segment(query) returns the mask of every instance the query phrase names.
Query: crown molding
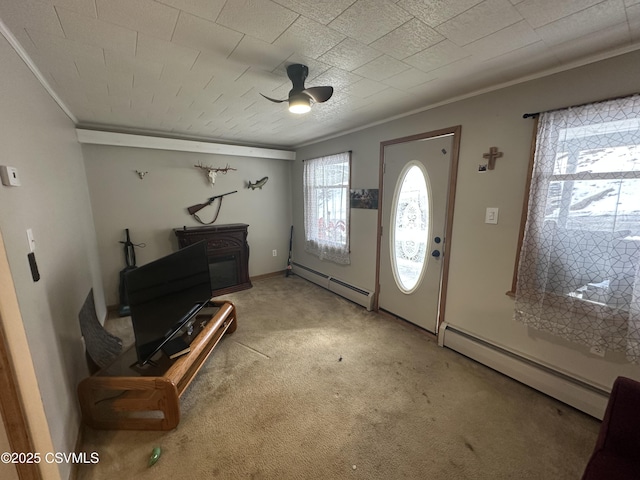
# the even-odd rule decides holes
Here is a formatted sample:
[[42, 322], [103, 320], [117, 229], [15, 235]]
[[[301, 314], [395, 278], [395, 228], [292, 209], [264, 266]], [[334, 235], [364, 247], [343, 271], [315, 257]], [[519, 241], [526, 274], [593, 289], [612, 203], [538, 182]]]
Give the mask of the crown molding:
[[76, 128], [77, 138], [80, 143], [101, 145], [131, 147], [212, 154], [263, 158], [281, 160], [296, 160], [296, 152], [292, 151], [236, 145], [161, 137], [102, 131]]
[[30, 69], [37, 79], [47, 92], [74, 124], [74, 125], [78, 123], [77, 119], [62, 100], [56, 93], [46, 79], [40, 70], [36, 66], [20, 43], [8, 28], [4, 22], [0, 18], [0, 32], [6, 39], [26, 65]]

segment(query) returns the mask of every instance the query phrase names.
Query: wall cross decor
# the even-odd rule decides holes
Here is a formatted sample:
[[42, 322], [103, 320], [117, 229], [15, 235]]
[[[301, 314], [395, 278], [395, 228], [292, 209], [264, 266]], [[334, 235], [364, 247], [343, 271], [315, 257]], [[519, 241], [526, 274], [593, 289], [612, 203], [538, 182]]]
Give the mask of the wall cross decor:
[[497, 158], [501, 158], [503, 156], [503, 152], [499, 152], [497, 147], [490, 147], [489, 152], [484, 154], [483, 153], [483, 158], [487, 159], [488, 161], [488, 170], [493, 170], [495, 167], [495, 163]]

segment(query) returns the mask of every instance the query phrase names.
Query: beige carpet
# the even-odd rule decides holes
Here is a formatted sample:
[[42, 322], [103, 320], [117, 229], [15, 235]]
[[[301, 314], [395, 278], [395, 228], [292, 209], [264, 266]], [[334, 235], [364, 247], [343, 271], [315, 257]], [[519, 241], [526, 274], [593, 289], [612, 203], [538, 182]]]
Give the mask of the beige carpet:
[[[579, 479], [595, 442], [600, 422], [449, 350], [439, 348], [431, 338], [413, 326], [372, 313], [296, 276], [257, 281], [252, 289], [227, 296], [237, 305], [239, 319], [237, 332], [224, 338], [182, 398], [182, 418], [178, 428], [171, 432], [85, 431], [83, 450], [100, 454], [100, 463], [80, 467], [78, 479], [294, 479]], [[152, 468], [146, 464], [154, 446], [162, 447], [162, 457]]]

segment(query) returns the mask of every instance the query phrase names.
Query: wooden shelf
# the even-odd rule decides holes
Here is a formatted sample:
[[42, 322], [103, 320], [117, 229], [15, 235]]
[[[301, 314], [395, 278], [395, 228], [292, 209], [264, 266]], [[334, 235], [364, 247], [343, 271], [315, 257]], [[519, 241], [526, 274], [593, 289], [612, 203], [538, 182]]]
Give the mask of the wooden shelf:
[[[137, 367], [129, 362], [135, 359], [135, 348], [129, 349], [116, 361], [117, 365], [108, 367], [81, 381], [78, 387], [79, 402], [84, 422], [92, 428], [101, 429], [145, 430], [171, 430], [178, 425], [180, 418], [179, 398], [184, 392], [225, 333], [233, 333], [237, 326], [235, 306], [229, 301], [211, 301], [211, 305], [218, 309], [190, 343], [190, 352], [172, 361], [163, 354], [157, 364], [147, 369]], [[120, 368], [127, 364], [128, 368]]]

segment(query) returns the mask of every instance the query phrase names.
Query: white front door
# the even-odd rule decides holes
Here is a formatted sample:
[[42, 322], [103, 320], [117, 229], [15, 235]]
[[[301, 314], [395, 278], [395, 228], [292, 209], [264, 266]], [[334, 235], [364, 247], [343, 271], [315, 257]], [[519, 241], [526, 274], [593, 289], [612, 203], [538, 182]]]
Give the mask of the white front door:
[[447, 238], [447, 209], [449, 194], [450, 173], [453, 160], [455, 137], [452, 133], [433, 137], [420, 138], [383, 144], [383, 190], [381, 221], [382, 230], [380, 242], [378, 307], [425, 329], [437, 334], [444, 258]]

